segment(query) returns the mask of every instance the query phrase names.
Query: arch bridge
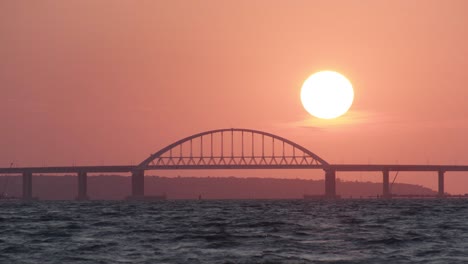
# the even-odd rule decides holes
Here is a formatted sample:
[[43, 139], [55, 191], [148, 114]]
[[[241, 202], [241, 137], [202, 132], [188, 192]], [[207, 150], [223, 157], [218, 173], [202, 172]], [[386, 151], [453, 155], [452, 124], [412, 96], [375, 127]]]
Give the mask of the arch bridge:
[[391, 198], [389, 179], [389, 171], [433, 171], [438, 173], [439, 196], [444, 197], [444, 173], [448, 171], [468, 171], [468, 166], [462, 165], [433, 165], [351, 164], [330, 164], [311, 151], [296, 143], [277, 135], [257, 130], [232, 128], [207, 131], [184, 138], [165, 147], [154, 153], [137, 165], [97, 166], [47, 167], [0, 168], [0, 174], [16, 174], [21, 173], [23, 177], [23, 199], [28, 200], [32, 199], [32, 177], [34, 173], [76, 173], [78, 177], [78, 200], [87, 200], [87, 173], [109, 173], [132, 172], [132, 190], [131, 199], [144, 199], [144, 171], [151, 170], [241, 169], [322, 169], [325, 173], [325, 187], [324, 193], [326, 198], [336, 198], [336, 171], [382, 171], [383, 181], [382, 197]]
[[177, 169], [269, 169], [288, 168], [292, 169], [303, 168], [322, 168], [328, 164], [327, 162], [312, 152], [296, 143], [279, 136], [265, 132], [248, 129], [238, 129], [232, 128], [207, 131], [187, 137], [165, 147], [150, 156], [138, 165], [138, 168], [144, 170]]
[[[330, 166], [325, 160], [302, 146], [280, 136], [257, 130], [232, 128], [207, 131], [184, 138], [165, 147], [150, 156], [138, 165], [132, 173], [132, 197], [144, 197], [144, 171], [149, 170], [206, 169], [325, 169]], [[335, 196], [334, 189], [335, 182], [334, 177], [327, 177], [327, 195]]]

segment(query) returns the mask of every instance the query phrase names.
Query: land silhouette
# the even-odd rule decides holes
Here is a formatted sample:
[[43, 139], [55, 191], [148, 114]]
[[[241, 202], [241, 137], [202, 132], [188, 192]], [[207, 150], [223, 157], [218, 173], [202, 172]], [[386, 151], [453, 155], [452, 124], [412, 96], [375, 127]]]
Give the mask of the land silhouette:
[[[166, 195], [167, 199], [292, 199], [299, 199], [307, 195], [322, 195], [324, 190], [324, 180], [256, 178], [218, 177], [169, 177], [145, 176], [145, 195]], [[33, 196], [43, 200], [67, 200], [75, 199], [77, 192], [77, 176], [60, 176], [38, 175], [33, 177]], [[91, 199], [100, 200], [116, 200], [125, 199], [131, 192], [131, 177], [112, 175], [88, 176], [88, 194]], [[337, 193], [344, 198], [363, 198], [381, 195], [382, 191], [382, 184], [371, 182], [343, 181], [337, 180]], [[436, 195], [437, 193], [429, 188], [418, 185], [395, 183], [391, 190], [393, 194], [402, 195]], [[10, 196], [20, 197], [22, 193], [22, 180], [20, 176], [0, 176], [0, 188]]]

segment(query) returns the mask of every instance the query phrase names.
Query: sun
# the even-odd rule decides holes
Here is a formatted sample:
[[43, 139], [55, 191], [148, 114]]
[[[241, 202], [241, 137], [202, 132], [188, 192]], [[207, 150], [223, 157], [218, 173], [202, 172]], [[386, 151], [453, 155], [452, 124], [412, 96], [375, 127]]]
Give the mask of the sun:
[[331, 119], [336, 118], [346, 113], [352, 105], [354, 97], [354, 91], [351, 82], [344, 76], [339, 73], [332, 71], [321, 71], [311, 75], [304, 83], [301, 89], [301, 100], [304, 107], [310, 114], [318, 118], [325, 119]]

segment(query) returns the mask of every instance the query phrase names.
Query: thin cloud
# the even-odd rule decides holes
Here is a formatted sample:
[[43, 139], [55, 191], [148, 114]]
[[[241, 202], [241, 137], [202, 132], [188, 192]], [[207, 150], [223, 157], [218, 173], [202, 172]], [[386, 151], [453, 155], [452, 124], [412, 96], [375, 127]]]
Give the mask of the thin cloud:
[[345, 115], [335, 119], [328, 119], [330, 120], [316, 118], [311, 116], [306, 117], [302, 120], [289, 122], [282, 124], [289, 127], [297, 127], [311, 129], [316, 129], [321, 130], [331, 128], [338, 128], [350, 126], [366, 124], [370, 123], [375, 122], [377, 116], [371, 113], [359, 111], [350, 111]]
[[443, 118], [434, 119], [430, 117], [421, 117], [409, 116], [402, 113], [384, 113], [357, 111], [350, 111], [345, 115], [335, 119], [326, 120], [308, 116], [301, 120], [283, 123], [282, 126], [293, 128], [298, 128], [320, 130], [325, 130], [346, 128], [347, 129], [355, 128], [359, 129], [366, 128], [377, 128], [381, 127], [397, 129], [426, 129], [443, 128], [445, 129], [465, 127], [468, 122], [468, 118], [461, 117], [455, 118]]

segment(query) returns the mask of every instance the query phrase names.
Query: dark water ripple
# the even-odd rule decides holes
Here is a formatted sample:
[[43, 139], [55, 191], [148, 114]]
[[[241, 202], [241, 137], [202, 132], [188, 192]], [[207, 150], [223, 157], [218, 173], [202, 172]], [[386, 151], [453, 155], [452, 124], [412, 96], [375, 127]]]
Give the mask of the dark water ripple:
[[468, 263], [468, 199], [429, 200], [393, 200], [283, 201], [172, 201], [140, 203], [130, 202], [36, 202], [32, 203], [0, 202], [0, 263]]

